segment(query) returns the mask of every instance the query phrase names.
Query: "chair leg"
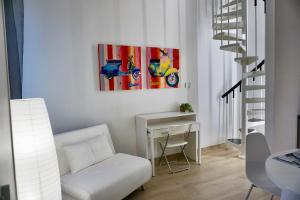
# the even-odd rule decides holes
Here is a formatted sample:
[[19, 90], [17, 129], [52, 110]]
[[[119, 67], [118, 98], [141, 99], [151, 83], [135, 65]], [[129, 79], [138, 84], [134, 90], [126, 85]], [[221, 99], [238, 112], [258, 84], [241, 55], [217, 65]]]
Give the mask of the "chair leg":
[[162, 153], [159, 160], [159, 165], [161, 166], [162, 161], [165, 151], [165, 150], [162, 145], [163, 144], [159, 143], [160, 147], [161, 147]]
[[161, 164], [162, 159], [165, 154], [166, 148], [168, 143], [169, 137], [169, 135], [168, 135], [164, 146], [159, 142], [162, 152], [160, 159], [159, 163], [160, 161], [160, 166]]
[[274, 196], [275, 195], [272, 195], [270, 200], [273, 200]]
[[190, 169], [190, 163], [188, 159], [184, 150], [185, 147], [181, 147], [182, 152], [185, 158], [188, 165], [188, 168], [185, 169], [188, 170]]
[[255, 186], [252, 184], [249, 190], [245, 199], [246, 200], [248, 200], [252, 191]]
[[164, 157], [170, 172], [173, 173], [175, 173], [172, 169], [168, 160], [167, 156], [164, 154]]
[[176, 170], [176, 171], [172, 169], [172, 168], [168, 159], [166, 155], [164, 153], [164, 157], [169, 169], [170, 173], [174, 173], [172, 174], [180, 172], [187, 170], [191, 169], [190, 168], [190, 163], [188, 159], [184, 150], [184, 147], [179, 147], [181, 148], [181, 152], [182, 152], [186, 160], [188, 167], [184, 168], [185, 169]]

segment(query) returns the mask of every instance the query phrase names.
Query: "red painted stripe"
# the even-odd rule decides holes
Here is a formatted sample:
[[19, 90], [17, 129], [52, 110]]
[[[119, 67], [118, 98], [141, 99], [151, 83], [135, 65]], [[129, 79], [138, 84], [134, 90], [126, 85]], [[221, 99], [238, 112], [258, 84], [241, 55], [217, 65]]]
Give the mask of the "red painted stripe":
[[160, 49], [158, 48], [151, 48], [151, 59], [159, 59], [160, 57]]
[[[113, 49], [112, 45], [107, 45], [107, 59], [113, 59]], [[114, 86], [114, 78], [113, 78], [109, 80], [109, 90], [111, 91], [115, 89]]]
[[113, 59], [113, 46], [111, 45], [107, 45], [107, 59]]
[[173, 67], [179, 70], [180, 66], [179, 49], [173, 49]]
[[[120, 67], [121, 71], [126, 72], [128, 72], [127, 65], [128, 63], [129, 49], [131, 47], [127, 46], [120, 46], [119, 51], [120, 58], [122, 61], [122, 66]], [[122, 90], [128, 90], [129, 88], [129, 78], [126, 74], [124, 77], [123, 75], [121, 79], [122, 85]]]
[[148, 69], [149, 65], [149, 63], [151, 55], [150, 56], [151, 49], [150, 47], [146, 47], [146, 86], [148, 90], [150, 87], [150, 81], [151, 79], [150, 74]]
[[[180, 68], [180, 54], [179, 49], [173, 49], [173, 67], [177, 69], [179, 72]], [[179, 83], [178, 85], [174, 88], [178, 88], [179, 87]]]
[[[134, 50], [135, 54], [135, 66], [141, 70], [141, 47], [135, 47], [135, 52]], [[141, 76], [142, 76], [142, 72], [141, 71], [141, 75], [138, 80], [137, 81], [138, 85], [139, 84], [138, 88], [141, 89], [142, 89], [142, 81]]]

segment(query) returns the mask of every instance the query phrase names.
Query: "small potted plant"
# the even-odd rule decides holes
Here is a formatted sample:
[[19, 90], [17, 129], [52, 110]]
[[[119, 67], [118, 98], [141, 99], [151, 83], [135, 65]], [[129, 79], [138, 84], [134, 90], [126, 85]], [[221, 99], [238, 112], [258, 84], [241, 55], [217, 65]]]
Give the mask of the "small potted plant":
[[180, 111], [183, 112], [194, 112], [192, 107], [191, 104], [187, 103], [184, 103], [180, 105]]

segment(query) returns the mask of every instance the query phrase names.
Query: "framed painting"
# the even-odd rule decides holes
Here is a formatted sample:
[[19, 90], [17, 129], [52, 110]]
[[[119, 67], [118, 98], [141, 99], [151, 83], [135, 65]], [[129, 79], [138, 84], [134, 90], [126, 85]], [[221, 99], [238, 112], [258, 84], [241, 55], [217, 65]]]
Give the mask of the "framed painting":
[[147, 88], [150, 89], [173, 88], [178, 88], [180, 81], [180, 54], [179, 49], [164, 48], [150, 47], [146, 47], [146, 58], [147, 76], [146, 74]]
[[101, 91], [129, 90], [134, 90], [141, 89], [142, 87], [141, 59], [141, 47], [135, 46], [118, 45], [104, 44], [98, 44], [98, 54], [99, 76], [99, 87]]

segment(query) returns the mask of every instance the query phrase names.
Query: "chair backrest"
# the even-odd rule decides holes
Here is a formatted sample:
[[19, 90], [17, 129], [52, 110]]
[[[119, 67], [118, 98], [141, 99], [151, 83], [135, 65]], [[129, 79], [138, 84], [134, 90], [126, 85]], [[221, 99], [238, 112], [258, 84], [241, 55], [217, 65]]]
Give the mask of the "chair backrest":
[[56, 148], [57, 154], [60, 173], [61, 176], [69, 172], [70, 168], [68, 163], [64, 155], [63, 148], [64, 146], [68, 145], [82, 142], [93, 138], [100, 135], [105, 134], [106, 137], [105, 137], [108, 141], [113, 152], [115, 153], [115, 151], [111, 138], [108, 128], [106, 124], [101, 124], [103, 125], [99, 125], [87, 128], [72, 131], [54, 135], [54, 137]]
[[289, 190], [285, 189], [283, 189], [281, 193], [281, 200], [300, 200], [300, 195], [298, 192], [298, 194]]
[[252, 169], [249, 167], [251, 163], [259, 163], [264, 164], [267, 159], [270, 155], [270, 151], [265, 137], [263, 134], [259, 133], [252, 133], [246, 136], [246, 174], [249, 174], [248, 171]]
[[171, 124], [168, 128], [168, 134], [171, 136], [181, 134], [183, 134], [186, 139], [189, 135], [191, 131], [192, 124], [188, 123], [188, 124], [172, 125]]
[[262, 162], [264, 163], [270, 155], [270, 151], [265, 137], [263, 134], [259, 133], [252, 133], [246, 136], [246, 163], [249, 162]]

